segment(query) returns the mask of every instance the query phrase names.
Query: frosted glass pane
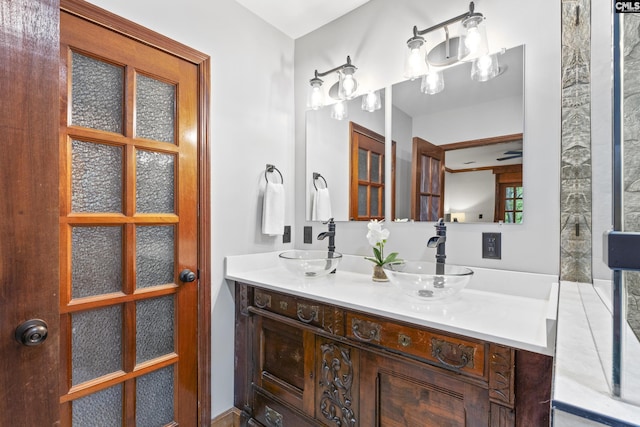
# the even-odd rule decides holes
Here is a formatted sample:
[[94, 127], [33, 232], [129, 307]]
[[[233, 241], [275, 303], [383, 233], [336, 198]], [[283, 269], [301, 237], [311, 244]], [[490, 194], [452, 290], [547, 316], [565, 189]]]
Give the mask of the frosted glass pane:
[[430, 220], [434, 221], [438, 219], [439, 213], [439, 206], [440, 198], [438, 197], [432, 197], [430, 201]]
[[83, 312], [72, 314], [72, 384], [75, 385], [122, 369], [122, 307], [119, 305]]
[[140, 377], [136, 381], [136, 427], [154, 427], [163, 426], [174, 421], [173, 365]]
[[174, 156], [167, 154], [140, 150], [137, 152], [136, 181], [137, 190], [136, 195], [136, 200], [137, 212], [142, 213], [174, 213]]
[[136, 260], [137, 288], [141, 288], [171, 283], [174, 283], [174, 226], [138, 226], [136, 229]]
[[99, 425], [101, 427], [122, 427], [122, 402], [123, 400], [122, 385], [120, 384], [76, 400], [72, 402], [72, 423], [73, 427], [95, 427]]
[[379, 216], [378, 203], [379, 205], [379, 196], [378, 198], [379, 193], [378, 189], [372, 187], [371, 190], [371, 196], [370, 200], [371, 204], [370, 209], [370, 216]]
[[175, 103], [176, 95], [175, 86], [151, 78], [143, 75], [137, 75], [136, 86], [136, 136], [142, 138], [150, 139], [163, 142], [175, 143], [174, 139], [175, 119]]
[[429, 192], [430, 163], [430, 158], [426, 156], [421, 156], [421, 165], [420, 186], [420, 192]]
[[122, 175], [123, 156], [122, 147], [72, 140], [72, 212], [122, 212]]
[[431, 194], [440, 194], [440, 161], [436, 159], [431, 159]]
[[372, 182], [379, 183], [380, 181], [380, 155], [373, 153], [371, 155], [371, 176], [370, 181]]
[[420, 221], [428, 221], [430, 220], [429, 215], [429, 203], [430, 199], [429, 196], [420, 196]]
[[124, 68], [120, 67], [73, 52], [72, 57], [72, 85], [71, 106], [72, 114], [71, 121], [73, 125], [118, 133], [122, 133], [123, 123]]
[[140, 301], [136, 305], [136, 362], [141, 363], [174, 351], [174, 295], [165, 296], [165, 297]]
[[72, 232], [72, 298], [78, 298], [109, 293], [117, 292], [122, 290], [122, 227], [73, 227]]
[[358, 188], [358, 216], [367, 216], [367, 189], [368, 187], [363, 185], [359, 185]]
[[358, 179], [364, 181], [368, 180], [369, 175], [368, 168], [368, 151], [363, 149], [359, 149], [358, 160]]

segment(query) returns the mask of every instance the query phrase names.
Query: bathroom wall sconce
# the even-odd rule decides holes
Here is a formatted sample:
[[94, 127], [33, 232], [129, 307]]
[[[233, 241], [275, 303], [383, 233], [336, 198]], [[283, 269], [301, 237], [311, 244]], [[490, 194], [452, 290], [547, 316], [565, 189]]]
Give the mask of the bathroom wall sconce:
[[[444, 82], [442, 77], [441, 68], [463, 61], [472, 61], [476, 71], [471, 73], [471, 78], [478, 81], [485, 81], [499, 74], [496, 54], [488, 59], [488, 45], [484, 23], [484, 16], [474, 10], [474, 1], [469, 3], [469, 11], [423, 30], [418, 30], [417, 26], [413, 26], [413, 36], [408, 40], [405, 55], [404, 76], [412, 80], [422, 77], [421, 90], [425, 93], [434, 94], [444, 90]], [[430, 51], [426, 52], [426, 39], [422, 36], [442, 28], [445, 33], [445, 40], [433, 47]], [[460, 22], [464, 30], [461, 35], [450, 37], [449, 32], [449, 26]]]
[[339, 66], [324, 72], [319, 72], [315, 69], [314, 76], [310, 81], [310, 86], [308, 94], [308, 101], [307, 105], [312, 109], [316, 110], [324, 106], [324, 93], [322, 87], [324, 81], [320, 78], [336, 72], [338, 76], [338, 80], [329, 90], [329, 96], [337, 100], [347, 100], [351, 99], [355, 96], [358, 84], [353, 75], [357, 69], [352, 63], [348, 55], [347, 60], [345, 64]]
[[[357, 69], [351, 62], [350, 56], [347, 56], [346, 63], [324, 72], [319, 72], [315, 69], [314, 76], [309, 82], [310, 85], [308, 93], [307, 106], [314, 110], [322, 108], [325, 104], [325, 94], [323, 88], [324, 81], [320, 78], [335, 73], [337, 74], [337, 82], [332, 85], [327, 92], [329, 96], [334, 102], [331, 109], [331, 117], [338, 120], [342, 120], [348, 117], [348, 109], [346, 101], [355, 98], [358, 87], [358, 83], [354, 77], [355, 72]], [[381, 97], [379, 91], [370, 91], [362, 96], [362, 101], [361, 108], [366, 111], [372, 112], [381, 109]]]

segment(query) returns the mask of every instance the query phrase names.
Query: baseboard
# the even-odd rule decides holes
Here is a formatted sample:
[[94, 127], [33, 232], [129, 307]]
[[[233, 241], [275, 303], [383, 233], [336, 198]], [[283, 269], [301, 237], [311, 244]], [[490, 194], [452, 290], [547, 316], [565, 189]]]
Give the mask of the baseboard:
[[240, 427], [240, 415], [241, 411], [237, 408], [233, 407], [221, 414], [214, 418], [211, 423], [211, 427]]

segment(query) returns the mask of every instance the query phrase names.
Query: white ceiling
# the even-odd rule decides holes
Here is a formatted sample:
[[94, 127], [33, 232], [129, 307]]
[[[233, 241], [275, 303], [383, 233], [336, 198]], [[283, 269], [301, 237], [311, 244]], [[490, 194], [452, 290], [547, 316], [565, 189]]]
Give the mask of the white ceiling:
[[326, 24], [360, 6], [370, 0], [235, 0], [239, 3], [293, 39], [298, 38]]

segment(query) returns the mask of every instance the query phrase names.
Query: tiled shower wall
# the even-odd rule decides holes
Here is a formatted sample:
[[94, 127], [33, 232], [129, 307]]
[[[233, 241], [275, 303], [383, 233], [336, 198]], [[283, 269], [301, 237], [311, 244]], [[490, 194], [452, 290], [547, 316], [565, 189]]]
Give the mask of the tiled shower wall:
[[[592, 283], [592, 204], [590, 63], [591, 41], [591, 0], [562, 0], [562, 81], [561, 202], [561, 280]], [[640, 14], [624, 14], [623, 37], [624, 84], [623, 105], [623, 199], [624, 231], [640, 232], [640, 119], [640, 40]], [[625, 272], [625, 280], [627, 299], [627, 320], [640, 340], [640, 272]]]
[[590, 53], [591, 49], [590, 0], [562, 0], [562, 102], [561, 179], [561, 245], [560, 276], [562, 280], [592, 283], [592, 199], [591, 140]]

